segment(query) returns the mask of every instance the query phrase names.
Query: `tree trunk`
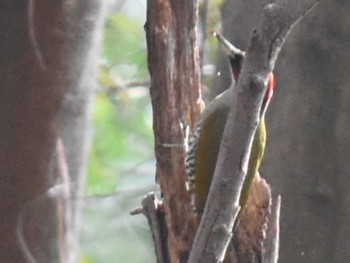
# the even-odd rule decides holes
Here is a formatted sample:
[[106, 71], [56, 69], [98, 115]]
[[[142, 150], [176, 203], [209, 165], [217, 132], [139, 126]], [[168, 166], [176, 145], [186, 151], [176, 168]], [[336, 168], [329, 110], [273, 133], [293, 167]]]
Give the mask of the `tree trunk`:
[[[96, 31], [101, 29], [101, 1], [61, 1], [49, 0], [43, 1], [35, 0], [29, 1], [19, 0], [17, 1], [1, 1], [0, 6], [0, 31], [2, 35], [0, 46], [0, 164], [1, 177], [0, 186], [0, 232], [2, 237], [0, 243], [0, 257], [7, 262], [30, 262], [34, 259], [40, 262], [62, 262], [62, 244], [58, 249], [57, 225], [62, 218], [58, 218], [55, 203], [45, 198], [46, 191], [57, 183], [56, 173], [52, 172], [56, 163], [55, 146], [58, 137], [63, 137], [71, 180], [81, 184], [87, 153], [87, 122], [96, 66], [93, 60], [96, 50]], [[71, 221], [70, 232], [75, 227]]]
[[197, 119], [200, 112], [200, 86], [198, 50], [196, 36], [197, 0], [185, 1], [174, 0], [162, 1], [147, 0], [147, 21], [145, 26], [148, 52], [148, 68], [150, 73], [151, 83], [150, 91], [153, 111], [153, 128], [155, 136], [155, 153], [157, 162], [156, 171], [156, 178], [160, 186], [163, 195], [167, 229], [163, 244], [168, 250], [163, 253], [163, 258], [158, 258], [158, 262], [187, 262], [189, 251], [195, 232], [195, 222], [190, 203], [190, 198], [185, 186], [185, 172], [184, 165], [185, 149], [184, 145], [185, 139], [185, 128], [189, 125], [193, 126]]

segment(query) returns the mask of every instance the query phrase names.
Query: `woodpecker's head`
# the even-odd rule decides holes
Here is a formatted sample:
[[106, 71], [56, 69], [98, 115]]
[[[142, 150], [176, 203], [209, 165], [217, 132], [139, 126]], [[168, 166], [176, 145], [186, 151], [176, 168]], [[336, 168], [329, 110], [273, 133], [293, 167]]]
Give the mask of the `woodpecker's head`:
[[[216, 36], [222, 47], [227, 56], [228, 56], [233, 76], [236, 82], [238, 80], [239, 76], [244, 60], [244, 58], [245, 52], [235, 47], [225, 38], [216, 32], [214, 35]], [[275, 87], [275, 81], [273, 72], [270, 72], [267, 86], [267, 90], [264, 99], [262, 103], [260, 114], [260, 118], [264, 116], [269, 104], [273, 94], [273, 91]]]

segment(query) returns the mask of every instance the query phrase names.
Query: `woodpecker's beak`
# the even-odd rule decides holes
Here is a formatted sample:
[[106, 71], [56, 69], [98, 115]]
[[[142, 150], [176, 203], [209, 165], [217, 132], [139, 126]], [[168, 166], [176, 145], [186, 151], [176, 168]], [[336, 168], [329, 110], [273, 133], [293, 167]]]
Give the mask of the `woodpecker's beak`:
[[232, 73], [235, 80], [236, 81], [238, 81], [239, 76], [241, 69], [243, 63], [244, 53], [243, 51], [235, 47], [225, 38], [219, 34], [218, 33], [214, 33], [222, 47], [224, 51], [228, 57], [230, 62]]
[[214, 35], [218, 40], [227, 56], [232, 57], [238, 56], [242, 57], [244, 56], [244, 52], [241, 50], [232, 45], [227, 39], [218, 33], [214, 32]]

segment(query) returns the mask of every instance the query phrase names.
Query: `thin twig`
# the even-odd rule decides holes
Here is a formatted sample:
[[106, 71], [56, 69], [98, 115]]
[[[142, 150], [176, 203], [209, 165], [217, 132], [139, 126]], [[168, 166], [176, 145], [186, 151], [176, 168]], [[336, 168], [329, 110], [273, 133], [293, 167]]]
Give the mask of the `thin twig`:
[[264, 244], [265, 250], [266, 248], [265, 254], [264, 254], [262, 263], [276, 263], [278, 262], [279, 250], [279, 245], [280, 223], [280, 216], [281, 200], [281, 196], [278, 196], [278, 197], [275, 203], [273, 204], [271, 214], [270, 214], [268, 226], [266, 239]]
[[56, 142], [57, 162], [57, 177], [58, 185], [61, 185], [63, 188], [63, 194], [62, 198], [58, 198], [57, 202], [58, 220], [58, 238], [60, 246], [60, 252], [61, 262], [67, 261], [69, 257], [69, 249], [72, 245], [69, 239], [70, 235], [66, 233], [72, 232], [73, 216], [73, 212], [71, 196], [71, 192], [70, 177], [66, 158], [64, 145], [61, 138], [58, 138]]
[[43, 54], [39, 44], [36, 32], [34, 16], [35, 14], [35, 5], [34, 0], [29, 0], [28, 5], [28, 28], [30, 43], [33, 49], [33, 51], [37, 59], [40, 68], [44, 71], [47, 69], [46, 64], [44, 60]]

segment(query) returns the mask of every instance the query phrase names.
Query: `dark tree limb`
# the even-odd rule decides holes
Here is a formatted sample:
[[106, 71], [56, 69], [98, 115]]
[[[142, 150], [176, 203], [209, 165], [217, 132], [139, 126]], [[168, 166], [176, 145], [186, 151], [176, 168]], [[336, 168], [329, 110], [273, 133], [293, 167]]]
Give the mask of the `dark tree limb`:
[[147, 21], [145, 26], [148, 52], [148, 65], [151, 85], [150, 89], [153, 111], [153, 126], [155, 137], [155, 151], [157, 163], [156, 170], [156, 177], [164, 197], [164, 210], [166, 215], [167, 231], [168, 235], [167, 242], [170, 262], [186, 262], [195, 232], [195, 222], [190, 203], [189, 195], [186, 190], [185, 181], [186, 179], [184, 165], [185, 149], [184, 144], [186, 126], [194, 124], [197, 120], [201, 109], [198, 47], [196, 43], [197, 0], [149, 0], [147, 4]]
[[318, 1], [314, 0], [304, 1], [292, 1], [282, 0], [266, 6], [263, 11], [262, 18], [258, 27], [253, 30], [250, 43], [247, 50], [244, 64], [232, 99], [232, 103], [222, 141], [216, 169], [202, 220], [199, 227], [190, 256], [189, 262], [217, 262], [222, 260], [227, 246], [232, 236], [231, 231], [239, 210], [238, 200], [247, 169], [251, 146], [256, 128], [259, 121], [259, 111], [266, 89], [268, 75], [273, 69], [280, 50], [290, 30]]
[[164, 212], [161, 208], [161, 203], [152, 192], [146, 195], [142, 200], [142, 207], [134, 210], [129, 214], [134, 215], [142, 213], [147, 219], [150, 229], [152, 236], [153, 241], [155, 248], [155, 252], [157, 260], [157, 263], [165, 263], [169, 261], [167, 247], [167, 241], [165, 216]]

